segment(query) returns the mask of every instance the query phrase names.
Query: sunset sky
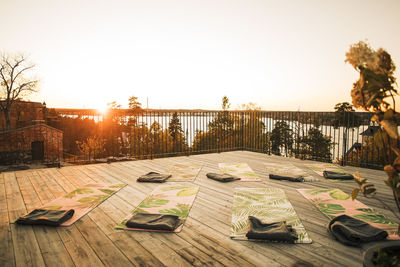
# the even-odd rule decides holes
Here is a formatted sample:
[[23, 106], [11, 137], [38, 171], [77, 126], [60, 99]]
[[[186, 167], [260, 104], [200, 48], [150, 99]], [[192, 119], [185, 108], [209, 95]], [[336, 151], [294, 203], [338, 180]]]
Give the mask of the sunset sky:
[[35, 101], [45, 101], [48, 107], [83, 108], [101, 108], [113, 100], [127, 108], [129, 96], [137, 96], [145, 108], [148, 99], [150, 108], [220, 109], [222, 96], [227, 95], [233, 107], [250, 102], [255, 102], [264, 110], [332, 111], [335, 104], [344, 101], [351, 102], [350, 91], [359, 74], [348, 64], [344, 62], [349, 45], [367, 39], [373, 48], [383, 47], [389, 52], [398, 68], [395, 75], [400, 80], [400, 0], [337, 0], [333, 1], [309, 0], [274, 1], [262, 0], [141, 0], [86, 1], [78, 0], [59, 1], [55, 0], [0, 0], [1, 24], [0, 52], [24, 52], [36, 66], [35, 73], [40, 79], [40, 93], [29, 98]]

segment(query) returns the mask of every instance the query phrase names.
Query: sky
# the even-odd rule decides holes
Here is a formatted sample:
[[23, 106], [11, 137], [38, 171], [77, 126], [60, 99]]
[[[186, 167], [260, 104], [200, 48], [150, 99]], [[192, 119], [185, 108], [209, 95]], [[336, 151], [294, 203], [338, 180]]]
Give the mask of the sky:
[[221, 109], [222, 96], [228, 96], [233, 109], [242, 104], [255, 103], [263, 110], [290, 111], [332, 111], [337, 102], [351, 102], [350, 92], [359, 75], [350, 64], [344, 63], [345, 55], [351, 44], [367, 40], [374, 49], [383, 48], [389, 52], [398, 68], [394, 75], [400, 80], [400, 0], [394, 0], [280, 0], [126, 0], [105, 1], [101, 0], [0, 0], [1, 25], [0, 50], [4, 53], [24, 53], [35, 66], [35, 74], [40, 80], [39, 93], [28, 97], [33, 101], [45, 101], [48, 107], [67, 108], [93, 108], [104, 109], [108, 103], [115, 101], [123, 107], [127, 107], [129, 97], [136, 96], [144, 107], [168, 109]]

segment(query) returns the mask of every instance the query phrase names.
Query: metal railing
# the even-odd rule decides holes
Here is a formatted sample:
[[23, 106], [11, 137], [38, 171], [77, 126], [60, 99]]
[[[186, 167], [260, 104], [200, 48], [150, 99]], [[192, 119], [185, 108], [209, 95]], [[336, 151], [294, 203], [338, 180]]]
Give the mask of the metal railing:
[[[81, 118], [87, 118], [95, 120], [101, 130], [100, 136], [105, 140], [103, 153], [97, 153], [98, 157], [121, 156], [137, 159], [206, 153], [240, 150], [246, 150], [297, 158], [339, 163], [343, 165], [350, 165], [374, 168], [381, 168], [384, 163], [384, 155], [374, 142], [374, 133], [379, 127], [370, 126], [370, 119], [373, 114], [361, 112], [287, 112], [265, 111], [219, 111], [197, 110], [144, 110], [133, 112], [126, 110], [116, 110], [105, 115], [90, 113], [86, 114], [80, 110], [79, 114], [72, 115]], [[63, 116], [72, 116], [70, 112]]]
[[[64, 132], [64, 158], [59, 160], [78, 162], [120, 157], [131, 159], [139, 159], [241, 150], [245, 150], [296, 158], [339, 163], [339, 164], [373, 168], [382, 168], [388, 156], [377, 146], [374, 135], [379, 133], [379, 127], [371, 126], [370, 121], [372, 114], [363, 112], [297, 112], [263, 111], [221, 111], [199, 110], [111, 110], [106, 115], [89, 110], [69, 110], [58, 109], [59, 119], [48, 121], [49, 125]], [[30, 143], [33, 139], [10, 142], [11, 138], [4, 132], [0, 137], [0, 161], [6, 161], [12, 155], [17, 161], [23, 146], [26, 155], [30, 156]], [[76, 148], [77, 142], [86, 143], [85, 152]], [[53, 139], [56, 137], [46, 134], [41, 140]], [[29, 144], [23, 144], [27, 140]]]

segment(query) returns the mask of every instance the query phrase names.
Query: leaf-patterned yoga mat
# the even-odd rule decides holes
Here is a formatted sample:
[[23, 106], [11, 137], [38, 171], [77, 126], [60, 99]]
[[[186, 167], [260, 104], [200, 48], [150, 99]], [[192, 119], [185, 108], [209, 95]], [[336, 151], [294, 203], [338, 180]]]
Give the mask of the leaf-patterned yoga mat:
[[137, 212], [156, 214], [170, 214], [179, 216], [183, 223], [173, 232], [179, 232], [182, 230], [184, 222], [188, 216], [191, 207], [199, 189], [199, 186], [176, 183], [163, 184], [159, 186], [145, 199], [119, 224], [114, 228], [121, 230], [153, 231], [158, 232], [167, 232], [165, 231], [144, 229], [128, 228], [125, 223]]
[[[305, 166], [315, 172], [319, 175], [323, 177], [323, 171], [330, 171], [342, 173], [346, 173], [344, 170], [335, 165], [327, 163], [312, 163], [310, 164], [306, 164]], [[353, 180], [349, 180], [331, 179], [324, 179], [333, 182], [339, 182], [337, 181], [344, 182], [353, 182]]]
[[73, 209], [74, 213], [73, 217], [67, 221], [61, 224], [60, 226], [70, 226], [75, 222], [102, 202], [125, 186], [127, 184], [109, 184], [98, 183], [94, 184], [88, 184], [82, 187], [76, 189], [63, 196], [52, 201], [40, 207], [41, 209], [60, 210], [66, 210]]
[[398, 224], [357, 200], [352, 201], [351, 196], [338, 189], [297, 189], [304, 197], [310, 201], [325, 215], [330, 219], [332, 219], [338, 216], [345, 214], [366, 222], [376, 227], [387, 231], [389, 235], [387, 239], [399, 240], [398, 231]]
[[167, 172], [167, 173], [172, 175], [173, 176], [166, 181], [194, 181], [202, 167], [202, 164], [188, 164], [178, 163], [180, 164], [175, 164], [170, 167]]
[[262, 181], [260, 177], [245, 163], [219, 163], [220, 174], [221, 173], [225, 173], [236, 176], [241, 178], [242, 179], [238, 181]]
[[300, 175], [304, 177], [304, 181], [307, 182], [312, 182], [319, 181], [319, 179], [311, 175], [306, 171], [302, 169], [297, 167], [290, 163], [284, 163], [286, 164], [280, 163], [264, 163], [266, 167], [268, 174], [272, 174], [286, 176], [298, 176]]
[[282, 221], [285, 221], [295, 229], [299, 239], [294, 242], [297, 243], [310, 243], [312, 242], [300, 220], [291, 204], [287, 198], [283, 190], [278, 188], [235, 188], [232, 214], [231, 233], [230, 235], [232, 239], [243, 240], [247, 240], [246, 234], [248, 230], [248, 218], [250, 215], [259, 218], [264, 223], [270, 223]]

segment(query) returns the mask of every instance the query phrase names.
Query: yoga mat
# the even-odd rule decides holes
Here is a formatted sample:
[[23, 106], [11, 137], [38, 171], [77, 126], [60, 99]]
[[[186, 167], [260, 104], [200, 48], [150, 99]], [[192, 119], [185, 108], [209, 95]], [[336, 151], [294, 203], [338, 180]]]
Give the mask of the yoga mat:
[[157, 232], [165, 232], [167, 231], [143, 229], [129, 228], [126, 226], [126, 222], [137, 212], [157, 214], [170, 214], [179, 216], [183, 223], [173, 232], [179, 232], [182, 230], [184, 222], [188, 216], [191, 207], [199, 189], [199, 186], [191, 185], [181, 183], [171, 183], [165, 184], [159, 186], [145, 199], [119, 224], [114, 228], [120, 230], [152, 231]]
[[225, 173], [233, 175], [238, 177], [242, 179], [238, 181], [262, 181], [262, 179], [246, 164], [248, 163], [219, 163], [220, 174], [221, 173]]
[[270, 223], [274, 222], [285, 221], [295, 229], [299, 239], [294, 242], [297, 243], [310, 243], [312, 242], [300, 220], [291, 204], [287, 198], [283, 190], [278, 188], [235, 188], [232, 212], [232, 216], [231, 231], [230, 235], [232, 239], [241, 240], [248, 240], [246, 236], [248, 229], [248, 218], [250, 215], [258, 218], [264, 223]]
[[173, 176], [167, 180], [167, 182], [172, 181], [194, 181], [202, 167], [202, 164], [188, 164], [178, 163], [180, 164], [175, 164], [170, 167], [167, 171], [166, 173], [170, 174]]
[[319, 181], [319, 179], [311, 175], [306, 171], [302, 169], [297, 167], [290, 163], [284, 163], [286, 164], [280, 163], [263, 163], [266, 167], [268, 174], [274, 174], [284, 176], [290, 176], [294, 177], [300, 175], [304, 177], [304, 181], [307, 182], [312, 182]]
[[335, 165], [327, 163], [309, 163], [311, 164], [306, 164], [305, 166], [315, 172], [319, 175], [323, 177], [324, 177], [324, 179], [329, 181], [336, 182], [340, 181], [341, 182], [353, 182], [353, 180], [349, 180], [331, 179], [326, 179], [323, 175], [323, 171], [332, 171], [342, 173], [346, 173], [344, 170]]
[[398, 224], [357, 200], [352, 201], [351, 196], [338, 189], [297, 189], [297, 191], [310, 201], [326, 216], [331, 219], [344, 214], [368, 223], [383, 230], [387, 231], [389, 235], [386, 239], [399, 240], [398, 231]]
[[71, 219], [59, 225], [62, 226], [69, 226], [71, 225], [105, 200], [125, 186], [127, 184], [111, 184], [98, 183], [94, 184], [88, 184], [82, 187], [76, 189], [63, 196], [52, 201], [40, 207], [40, 209], [61, 210], [67, 210], [72, 209], [74, 210], [74, 214]]

